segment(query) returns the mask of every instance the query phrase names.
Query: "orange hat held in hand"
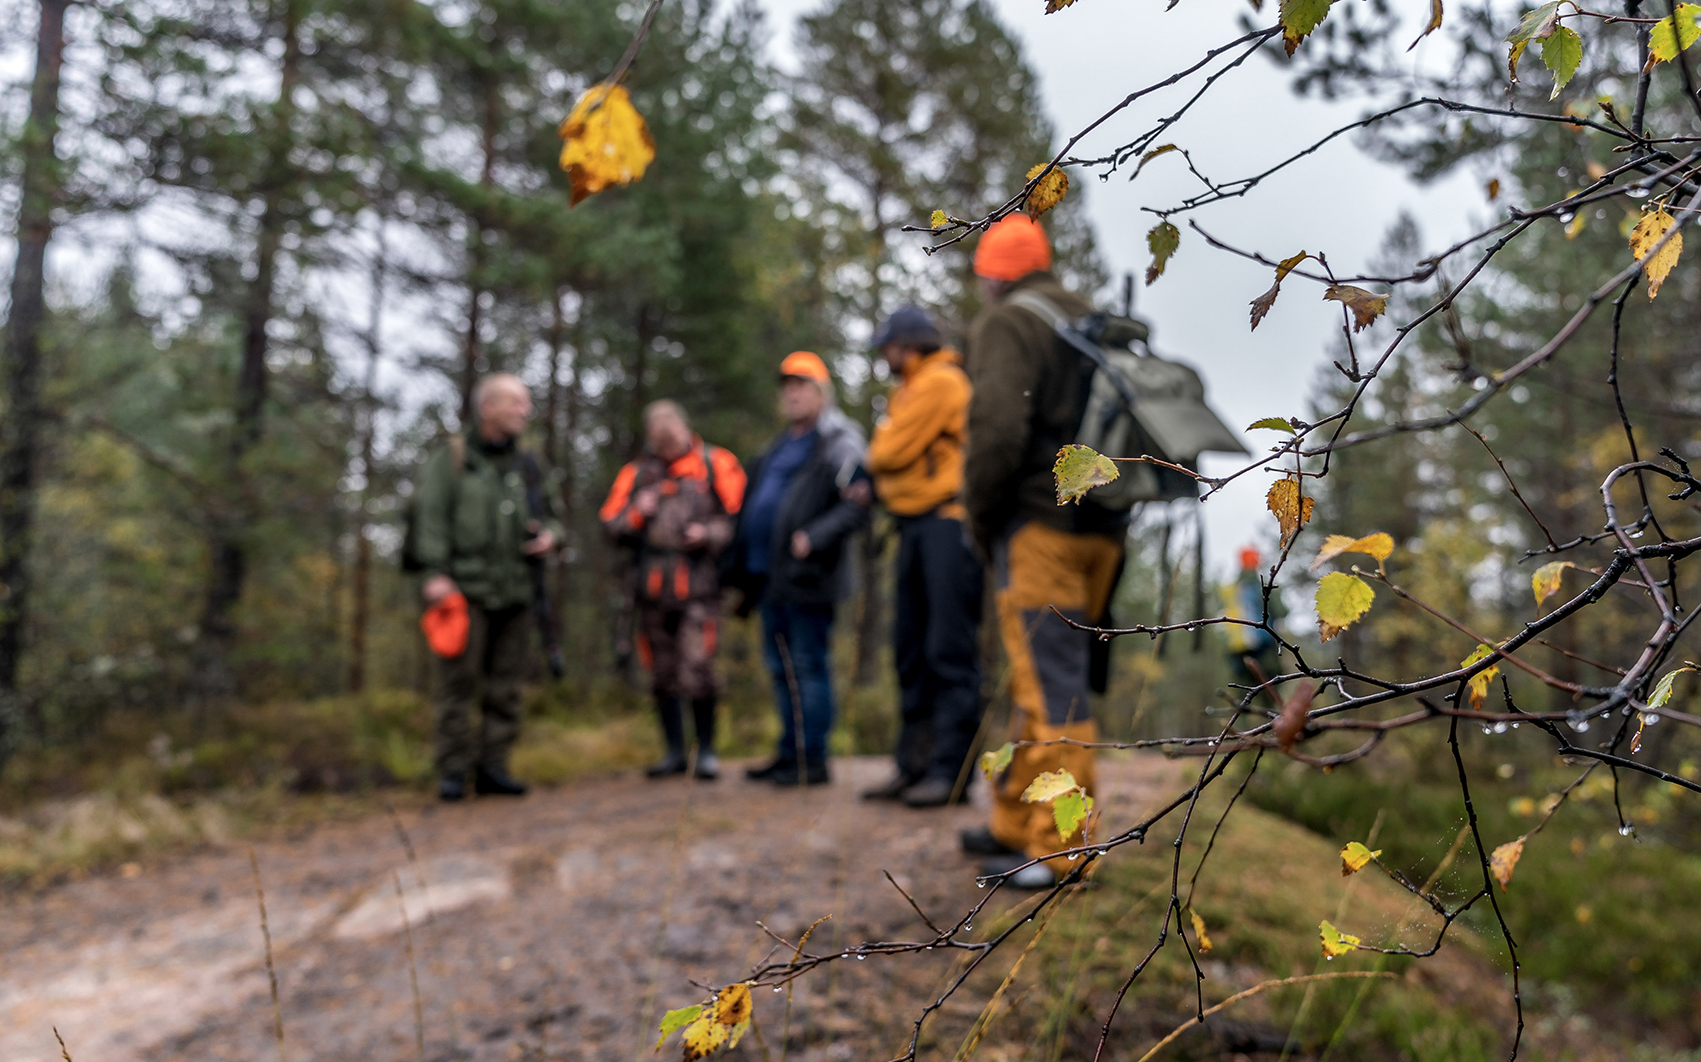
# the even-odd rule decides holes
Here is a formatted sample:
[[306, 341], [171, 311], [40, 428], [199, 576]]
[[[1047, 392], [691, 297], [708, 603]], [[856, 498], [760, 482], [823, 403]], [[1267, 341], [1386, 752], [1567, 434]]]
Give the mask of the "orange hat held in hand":
[[1016, 281], [1036, 271], [1051, 269], [1052, 255], [1048, 239], [1039, 224], [1025, 214], [1016, 213], [1007, 216], [991, 226], [981, 239], [975, 253], [973, 266], [975, 275], [993, 280]]
[[467, 600], [462, 592], [457, 591], [446, 595], [426, 610], [421, 619], [420, 624], [432, 652], [445, 659], [453, 659], [465, 652], [469, 638], [470, 620]]

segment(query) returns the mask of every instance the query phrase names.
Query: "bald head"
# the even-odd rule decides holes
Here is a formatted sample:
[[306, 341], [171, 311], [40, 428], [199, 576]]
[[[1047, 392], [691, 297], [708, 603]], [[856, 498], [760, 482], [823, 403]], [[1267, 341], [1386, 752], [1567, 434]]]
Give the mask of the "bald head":
[[643, 410], [643, 421], [647, 448], [654, 454], [666, 461], [672, 462], [688, 453], [692, 444], [692, 435], [687, 414], [677, 402], [663, 399], [651, 403]]
[[506, 373], [489, 374], [480, 379], [473, 390], [473, 405], [478, 417], [478, 431], [488, 442], [500, 443], [517, 438], [524, 432], [532, 412], [530, 391], [518, 376]]

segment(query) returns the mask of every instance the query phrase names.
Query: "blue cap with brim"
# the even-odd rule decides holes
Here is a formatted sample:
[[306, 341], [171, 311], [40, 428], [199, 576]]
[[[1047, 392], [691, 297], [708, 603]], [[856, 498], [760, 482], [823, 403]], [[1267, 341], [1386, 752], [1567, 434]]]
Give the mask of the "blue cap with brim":
[[943, 335], [928, 314], [920, 308], [912, 305], [900, 308], [884, 321], [871, 340], [870, 345], [875, 348], [880, 348], [893, 344], [920, 349], [937, 349], [943, 345]]

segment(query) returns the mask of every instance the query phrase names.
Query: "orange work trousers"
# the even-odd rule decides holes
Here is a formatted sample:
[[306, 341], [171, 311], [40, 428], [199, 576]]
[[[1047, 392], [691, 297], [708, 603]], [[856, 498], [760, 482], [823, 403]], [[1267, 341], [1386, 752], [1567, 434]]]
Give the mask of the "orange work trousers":
[[[1124, 545], [1118, 536], [1069, 533], [1032, 522], [1021, 525], [995, 548], [994, 563], [1001, 637], [1009, 663], [1015, 741], [1041, 742], [1068, 739], [1090, 742], [1098, 738], [1089, 705], [1089, 664], [1093, 635], [1070, 627], [1052, 609], [1079, 623], [1103, 616], [1123, 557]], [[995, 781], [989, 828], [995, 839], [1036, 859], [1083, 842], [1081, 832], [1068, 839], [1059, 836], [1050, 803], [1023, 803], [1021, 794], [1040, 773], [1066, 768], [1090, 795], [1095, 791], [1094, 750], [1066, 744], [1017, 746], [1010, 766]]]

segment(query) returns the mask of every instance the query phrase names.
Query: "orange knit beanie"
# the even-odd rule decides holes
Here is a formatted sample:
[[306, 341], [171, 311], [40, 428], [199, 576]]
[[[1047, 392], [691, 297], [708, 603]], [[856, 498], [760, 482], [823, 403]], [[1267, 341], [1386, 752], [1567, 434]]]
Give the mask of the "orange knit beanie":
[[991, 225], [980, 241], [974, 257], [974, 271], [977, 276], [995, 280], [1016, 281], [1033, 272], [1049, 269], [1052, 263], [1051, 247], [1043, 229], [1031, 217], [1016, 212]]

